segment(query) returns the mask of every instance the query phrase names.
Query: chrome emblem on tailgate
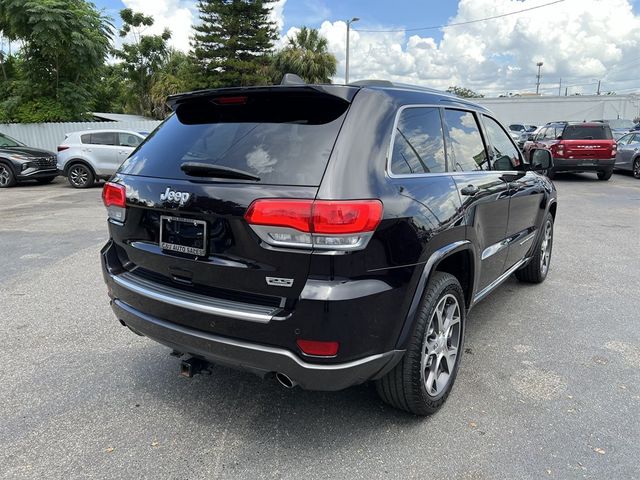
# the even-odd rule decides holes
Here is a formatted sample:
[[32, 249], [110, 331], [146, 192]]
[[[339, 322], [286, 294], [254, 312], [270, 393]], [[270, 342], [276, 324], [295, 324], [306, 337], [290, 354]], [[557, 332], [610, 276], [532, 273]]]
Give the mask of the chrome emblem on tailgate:
[[169, 187], [167, 187], [166, 191], [160, 195], [160, 201], [178, 202], [180, 206], [184, 206], [192, 195], [188, 192], [178, 192], [173, 190]]
[[271, 286], [290, 287], [292, 287], [294, 280], [292, 279], [284, 278], [270, 277], [266, 277], [266, 283]]

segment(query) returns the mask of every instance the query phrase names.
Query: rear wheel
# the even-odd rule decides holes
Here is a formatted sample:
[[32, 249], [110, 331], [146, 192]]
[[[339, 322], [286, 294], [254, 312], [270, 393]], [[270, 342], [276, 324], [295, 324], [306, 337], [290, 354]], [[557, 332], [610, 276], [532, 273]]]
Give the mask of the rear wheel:
[[17, 183], [15, 176], [11, 168], [7, 165], [3, 163], [0, 163], [0, 188], [5, 188], [13, 186]]
[[633, 175], [636, 179], [640, 179], [640, 158], [636, 158], [633, 164], [633, 168], [632, 173], [633, 171]]
[[534, 283], [540, 283], [545, 280], [549, 269], [553, 244], [553, 216], [548, 212], [545, 219], [541, 238], [533, 256], [528, 264], [521, 269], [515, 272], [517, 279], [523, 282]]
[[417, 415], [427, 415], [436, 412], [447, 399], [456, 377], [462, 353], [464, 335], [465, 311], [463, 291], [456, 277], [447, 273], [435, 272], [425, 291], [418, 311], [414, 333], [404, 356], [400, 363], [385, 376], [376, 382], [376, 389], [383, 401], [395, 407]]
[[597, 172], [597, 176], [599, 180], [606, 181], [610, 179], [613, 173], [613, 169], [609, 169], [611, 170], [601, 171]]
[[93, 185], [95, 181], [94, 175], [90, 168], [83, 164], [78, 163], [71, 166], [68, 171], [68, 180], [71, 185], [75, 188], [87, 188]]
[[52, 176], [50, 177], [45, 177], [36, 179], [36, 181], [40, 184], [48, 184], [52, 182], [56, 177], [57, 176]]

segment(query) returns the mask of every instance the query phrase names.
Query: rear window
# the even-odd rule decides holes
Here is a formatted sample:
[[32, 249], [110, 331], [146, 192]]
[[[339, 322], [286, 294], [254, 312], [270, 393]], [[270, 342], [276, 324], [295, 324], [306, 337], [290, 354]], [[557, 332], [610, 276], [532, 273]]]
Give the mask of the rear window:
[[176, 179], [194, 179], [179, 168], [185, 162], [197, 162], [244, 171], [260, 178], [259, 183], [285, 185], [319, 185], [349, 105], [345, 100], [328, 95], [289, 92], [285, 94], [264, 93], [230, 98], [225, 105], [223, 99], [202, 98], [179, 105], [175, 113], [153, 132], [120, 168], [120, 173], [134, 175]]
[[569, 125], [565, 127], [561, 137], [565, 140], [597, 140], [612, 139], [613, 137], [610, 129], [608, 125], [599, 125], [595, 126], [581, 125]]

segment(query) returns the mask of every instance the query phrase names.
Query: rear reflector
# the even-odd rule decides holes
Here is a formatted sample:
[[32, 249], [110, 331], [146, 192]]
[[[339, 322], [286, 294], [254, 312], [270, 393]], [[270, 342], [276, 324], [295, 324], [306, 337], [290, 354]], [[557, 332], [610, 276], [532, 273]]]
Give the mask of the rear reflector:
[[109, 218], [120, 222], [124, 222], [126, 215], [126, 189], [124, 186], [109, 182], [107, 182], [104, 187], [102, 193], [103, 201], [108, 213]]
[[317, 341], [298, 339], [296, 343], [302, 352], [307, 355], [322, 357], [332, 357], [337, 355], [339, 347], [339, 343], [334, 341]]
[[57, 147], [57, 151], [60, 152], [61, 152], [70, 148], [69, 146], [60, 145], [58, 146]]
[[245, 214], [245, 219], [262, 239], [269, 244], [277, 246], [307, 248], [315, 248], [327, 250], [355, 250], [364, 248], [382, 219], [383, 205], [379, 200], [350, 200], [346, 201], [283, 199], [261, 199], [253, 202]]

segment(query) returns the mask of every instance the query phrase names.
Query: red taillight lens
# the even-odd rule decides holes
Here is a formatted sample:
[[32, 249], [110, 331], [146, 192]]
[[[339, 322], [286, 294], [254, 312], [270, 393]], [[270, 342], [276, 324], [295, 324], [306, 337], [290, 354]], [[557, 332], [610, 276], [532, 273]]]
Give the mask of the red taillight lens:
[[253, 202], [245, 214], [245, 218], [262, 240], [271, 245], [288, 247], [315, 248], [327, 250], [355, 250], [364, 248], [382, 219], [383, 205], [379, 200], [334, 201], [318, 200], [261, 199]]
[[615, 157], [617, 153], [617, 150], [618, 146], [616, 142], [614, 142], [612, 146], [612, 157]]
[[60, 152], [61, 152], [70, 148], [69, 146], [62, 145], [58, 145], [60, 146], [57, 146], [57, 151]]
[[315, 341], [298, 339], [296, 343], [302, 352], [307, 355], [323, 357], [332, 357], [338, 354], [339, 343], [334, 341]]
[[228, 96], [226, 97], [219, 97], [212, 100], [212, 102], [218, 105], [242, 105], [246, 104], [248, 100], [248, 96]]
[[362, 201], [316, 201], [313, 206], [312, 223], [312, 230], [315, 233], [328, 234], [350, 234], [374, 231], [380, 222], [382, 217], [382, 203], [378, 200], [364, 200]]
[[107, 207], [114, 206], [124, 208], [126, 205], [126, 190], [124, 186], [108, 182], [107, 181], [103, 189], [102, 196], [104, 204]]
[[310, 222], [313, 200], [287, 200], [281, 199], [269, 200], [265, 199], [263, 200], [257, 200], [252, 203], [246, 213], [245, 218], [249, 224], [255, 225], [276, 226], [293, 228], [303, 232], [310, 232]]

